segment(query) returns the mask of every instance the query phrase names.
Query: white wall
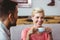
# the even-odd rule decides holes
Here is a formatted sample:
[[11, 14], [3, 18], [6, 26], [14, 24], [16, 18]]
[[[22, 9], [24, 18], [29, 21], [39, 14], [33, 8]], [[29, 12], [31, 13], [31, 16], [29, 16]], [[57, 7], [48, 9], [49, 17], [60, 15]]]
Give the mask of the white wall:
[[33, 8], [42, 7], [45, 11], [45, 15], [48, 16], [55, 15], [53, 16], [58, 15], [60, 15], [60, 0], [55, 0], [55, 6], [47, 6], [47, 4], [52, 0], [32, 0], [32, 7], [30, 8], [18, 8], [18, 16], [28, 16], [29, 15], [30, 16]]

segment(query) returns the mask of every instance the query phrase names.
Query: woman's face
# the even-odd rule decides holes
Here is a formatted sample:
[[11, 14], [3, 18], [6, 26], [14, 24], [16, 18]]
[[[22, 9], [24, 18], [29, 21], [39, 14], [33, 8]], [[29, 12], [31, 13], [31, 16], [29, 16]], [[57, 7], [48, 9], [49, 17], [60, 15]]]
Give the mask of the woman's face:
[[44, 14], [42, 13], [38, 13], [34, 14], [34, 16], [32, 18], [34, 26], [38, 28], [41, 27], [44, 19]]

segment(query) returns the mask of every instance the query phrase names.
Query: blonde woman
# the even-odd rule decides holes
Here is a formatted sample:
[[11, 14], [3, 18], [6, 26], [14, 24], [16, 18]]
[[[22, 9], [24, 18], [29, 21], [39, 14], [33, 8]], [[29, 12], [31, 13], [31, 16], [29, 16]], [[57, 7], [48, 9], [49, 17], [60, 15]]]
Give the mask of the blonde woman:
[[33, 25], [31, 28], [27, 28], [22, 31], [21, 36], [21, 40], [52, 40], [51, 29], [47, 27], [46, 28], [42, 26], [44, 19], [45, 14], [44, 16], [44, 10], [41, 8], [36, 8], [32, 11], [32, 15]]

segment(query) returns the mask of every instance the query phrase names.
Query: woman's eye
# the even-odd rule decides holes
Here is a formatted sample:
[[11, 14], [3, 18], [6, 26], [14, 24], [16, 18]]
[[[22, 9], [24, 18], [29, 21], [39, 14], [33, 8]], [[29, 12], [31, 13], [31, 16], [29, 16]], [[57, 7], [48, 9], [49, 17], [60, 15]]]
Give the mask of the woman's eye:
[[44, 17], [40, 17], [43, 19], [44, 19]]
[[35, 17], [38, 19], [40, 17]]

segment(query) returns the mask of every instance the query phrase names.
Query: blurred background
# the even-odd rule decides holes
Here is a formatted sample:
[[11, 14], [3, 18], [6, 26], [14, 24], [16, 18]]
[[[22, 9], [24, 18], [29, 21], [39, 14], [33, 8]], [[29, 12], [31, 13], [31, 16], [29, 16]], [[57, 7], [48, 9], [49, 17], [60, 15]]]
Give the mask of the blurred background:
[[58, 23], [60, 23], [60, 7], [59, 3], [60, 5], [60, 0], [54, 0], [54, 2], [51, 1], [53, 0], [13, 0], [18, 2], [18, 16], [17, 25], [26, 24], [32, 24], [31, 16], [32, 12], [32, 11], [34, 8], [38, 8], [42, 7], [44, 9], [45, 13], [45, 17], [44, 24], [48, 24], [53, 23], [53, 24]]
[[21, 34], [22, 30], [28, 27], [31, 27], [32, 26], [32, 22], [31, 17], [32, 11], [34, 8], [38, 8], [42, 7], [43, 8], [45, 12], [45, 16], [43, 26], [46, 26], [52, 28], [52, 30], [53, 40], [60, 40], [60, 0], [54, 0], [52, 3], [52, 0], [12, 0], [18, 2], [18, 15], [17, 24], [16, 22], [17, 26], [15, 27], [11, 27], [10, 31], [11, 29], [11, 40], [21, 40]]

